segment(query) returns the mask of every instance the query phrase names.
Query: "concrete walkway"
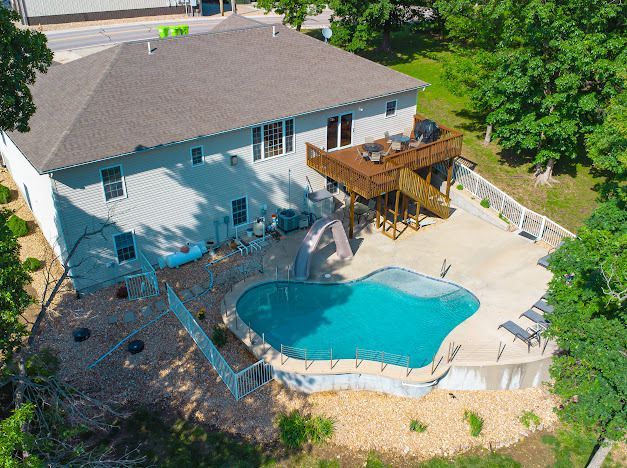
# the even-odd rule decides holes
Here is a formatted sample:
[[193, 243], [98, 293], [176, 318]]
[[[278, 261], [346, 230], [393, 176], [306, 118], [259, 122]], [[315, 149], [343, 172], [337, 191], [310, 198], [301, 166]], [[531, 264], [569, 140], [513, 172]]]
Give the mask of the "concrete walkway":
[[[535, 262], [547, 252], [544, 248], [514, 233], [504, 231], [461, 210], [456, 210], [448, 220], [437, 220], [436, 224], [424, 228], [419, 231], [407, 230], [397, 241], [393, 241], [374, 229], [374, 225], [361, 226], [351, 243], [355, 256], [351, 261], [342, 260], [337, 257], [331, 235], [326, 234], [312, 260], [310, 281], [343, 281], [358, 278], [384, 266], [402, 266], [438, 278], [444, 259], [451, 267], [445, 278], [468, 289], [478, 297], [481, 303], [478, 311], [452, 331], [443, 342], [435, 361], [443, 357], [440, 367], [432, 376], [429, 368], [415, 369], [407, 380], [425, 381], [442, 374], [449, 366], [447, 359], [449, 347], [462, 346], [450, 365], [461, 366], [488, 366], [497, 364], [497, 356], [502, 350], [498, 364], [514, 364], [538, 361], [551, 355], [555, 348], [550, 342], [545, 350], [535, 345], [528, 353], [527, 345], [519, 340], [513, 341], [513, 336], [497, 326], [508, 320], [514, 321], [524, 328], [532, 326], [531, 322], [518, 317], [545, 293], [551, 274]], [[269, 280], [274, 276], [274, 267], [278, 266], [282, 279], [286, 276], [287, 267], [291, 264], [306, 231], [288, 234], [280, 243], [273, 244], [264, 257]], [[331, 367], [326, 363], [316, 363], [307, 371], [315, 373], [355, 372], [354, 360]], [[226, 300], [225, 305], [232, 305], [242, 292], [254, 283], [238, 284]], [[302, 363], [291, 359], [280, 368], [305, 373]], [[403, 379], [403, 369], [391, 367], [383, 375]], [[358, 371], [366, 373], [380, 373], [380, 366], [366, 365]], [[239, 334], [246, 338], [245, 328], [240, 325]], [[274, 361], [280, 358], [274, 353], [269, 357]]]

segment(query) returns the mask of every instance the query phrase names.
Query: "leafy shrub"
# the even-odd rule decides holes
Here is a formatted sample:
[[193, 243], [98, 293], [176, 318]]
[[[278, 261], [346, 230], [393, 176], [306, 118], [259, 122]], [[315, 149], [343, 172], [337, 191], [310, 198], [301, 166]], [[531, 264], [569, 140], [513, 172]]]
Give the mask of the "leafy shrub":
[[36, 258], [30, 257], [28, 257], [23, 263], [24, 268], [31, 273], [40, 269], [42, 265], [42, 262]]
[[212, 337], [211, 337], [214, 344], [218, 347], [224, 346], [227, 342], [227, 335], [226, 328], [222, 325], [215, 325], [213, 328]]
[[377, 453], [371, 450], [368, 454], [367, 460], [365, 466], [367, 468], [390, 468], [390, 465], [385, 464]]
[[4, 204], [8, 203], [11, 199], [11, 192], [9, 188], [5, 186], [0, 184], [0, 204]]
[[200, 320], [204, 320], [206, 316], [206, 310], [203, 306], [203, 308], [200, 308], [197, 314], [197, 318]]
[[428, 426], [424, 423], [418, 420], [414, 420], [416, 419], [410, 421], [410, 425], [409, 426], [410, 430], [414, 432], [421, 433], [425, 432]]
[[464, 188], [463, 184], [459, 184], [456, 186], [457, 190], [463, 190]]
[[15, 237], [22, 237], [28, 234], [29, 230], [27, 222], [15, 215], [11, 215], [7, 221], [6, 224], [9, 229]]
[[480, 201], [480, 205], [485, 208], [489, 208], [490, 207], [490, 203], [489, 199], [485, 198]]
[[333, 420], [319, 416], [312, 417], [303, 415], [298, 410], [294, 410], [288, 414], [282, 413], [277, 416], [276, 422], [279, 430], [282, 443], [288, 447], [296, 449], [308, 442], [315, 444], [321, 443], [327, 440], [333, 435], [334, 429], [334, 424]]
[[470, 434], [474, 437], [479, 436], [483, 428], [483, 424], [484, 422], [482, 417], [477, 413], [473, 411], [467, 410], [464, 413], [464, 420], [469, 423], [470, 430]]
[[119, 299], [123, 299], [128, 298], [128, 290], [126, 285], [125, 284], [121, 284], [123, 285], [119, 286], [116, 292], [116, 297]]
[[310, 417], [306, 424], [308, 439], [314, 444], [320, 444], [331, 438], [334, 432], [334, 420], [320, 416]]
[[539, 426], [541, 422], [540, 417], [532, 411], [525, 411], [520, 417], [520, 422], [527, 428], [534, 428]]

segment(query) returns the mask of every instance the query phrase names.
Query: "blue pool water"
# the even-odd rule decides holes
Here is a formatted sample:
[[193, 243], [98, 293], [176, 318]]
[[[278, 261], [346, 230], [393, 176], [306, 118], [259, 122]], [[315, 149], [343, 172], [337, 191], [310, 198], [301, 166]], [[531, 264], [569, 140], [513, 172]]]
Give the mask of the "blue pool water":
[[355, 359], [356, 348], [378, 351], [410, 357], [410, 368], [422, 367], [430, 362], [448, 333], [478, 309], [480, 303], [475, 296], [465, 289], [451, 283], [422, 275], [400, 268], [389, 268], [377, 271], [362, 279], [346, 283], [321, 284], [317, 283], [279, 282], [264, 283], [248, 290], [239, 299], [236, 306], [239, 316], [260, 335], [264, 332], [266, 341], [277, 350], [283, 345], [309, 349], [311, 359], [314, 350], [333, 350], [333, 358]]

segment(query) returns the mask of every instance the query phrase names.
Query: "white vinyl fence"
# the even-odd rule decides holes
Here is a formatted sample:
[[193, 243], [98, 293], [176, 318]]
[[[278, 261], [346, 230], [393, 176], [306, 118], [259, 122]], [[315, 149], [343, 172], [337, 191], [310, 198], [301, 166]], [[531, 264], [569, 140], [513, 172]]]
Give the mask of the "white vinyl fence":
[[274, 370], [272, 366], [262, 360], [255, 363], [239, 372], [235, 372], [221, 354], [208, 336], [170, 286], [166, 284], [166, 290], [170, 308], [174, 313], [204, 355], [236, 399], [239, 400], [250, 393], [272, 380], [274, 376]]
[[[525, 207], [487, 180], [458, 161], [454, 161], [453, 178], [456, 184], [460, 184], [480, 200], [487, 199], [490, 203], [490, 208], [495, 210], [520, 230], [532, 236], [537, 240], [542, 240], [556, 249], [565, 237], [576, 237], [574, 234], [548, 218]], [[435, 168], [442, 174], [446, 175], [446, 167], [441, 163]]]
[[125, 276], [125, 281], [127, 288], [129, 300], [133, 300], [152, 297], [159, 295], [159, 289], [157, 276], [153, 267], [144, 255], [142, 251], [138, 249], [138, 258], [142, 272], [135, 274]]

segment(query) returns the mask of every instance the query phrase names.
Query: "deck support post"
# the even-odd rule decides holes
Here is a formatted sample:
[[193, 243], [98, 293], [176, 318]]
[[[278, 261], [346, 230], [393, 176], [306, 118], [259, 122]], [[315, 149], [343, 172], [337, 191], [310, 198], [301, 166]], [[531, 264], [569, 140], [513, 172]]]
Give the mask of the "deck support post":
[[448, 161], [447, 175], [446, 186], [446, 197], [449, 198], [450, 194], [451, 181], [454, 163], [454, 158], [450, 158]]
[[356, 195], [354, 191], [350, 190], [350, 198], [349, 221], [349, 239], [353, 239], [354, 233], [354, 226], [355, 216], [354, 212], [355, 202]]
[[432, 172], [433, 165], [429, 165], [428, 170], [427, 176], [426, 179], [427, 184], [431, 184]]
[[379, 229], [381, 225], [381, 199], [381, 195], [377, 195], [376, 200], [376, 229]]

